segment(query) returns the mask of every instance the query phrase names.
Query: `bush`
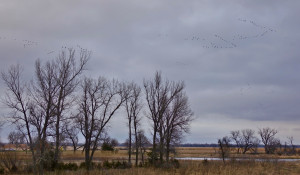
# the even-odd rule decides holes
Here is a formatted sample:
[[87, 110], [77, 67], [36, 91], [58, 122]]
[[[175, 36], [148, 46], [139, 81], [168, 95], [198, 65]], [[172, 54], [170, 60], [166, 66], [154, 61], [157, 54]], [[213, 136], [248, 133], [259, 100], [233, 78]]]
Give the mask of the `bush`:
[[114, 147], [112, 147], [112, 145], [108, 143], [103, 143], [101, 147], [102, 150], [105, 151], [114, 151]]
[[65, 163], [67, 164], [62, 163], [58, 163], [56, 167], [57, 170], [63, 170], [76, 171], [78, 169], [78, 165], [75, 163]]
[[[158, 160], [158, 154], [153, 152], [153, 151], [151, 148], [150, 151], [146, 153], [148, 157], [148, 163], [152, 164], [153, 166], [154, 163], [155, 162], [159, 161]], [[153, 163], [153, 159], [154, 161]]]
[[107, 160], [103, 162], [103, 168], [110, 169], [112, 168], [112, 164], [108, 161]]
[[106, 161], [103, 162], [103, 168], [110, 169], [122, 169], [131, 168], [131, 165], [128, 163], [124, 161], [122, 162], [118, 161], [116, 162], [112, 161], [114, 162], [110, 162], [106, 160]]
[[180, 166], [180, 164], [178, 160], [176, 159], [172, 159], [168, 162], [163, 162], [163, 163], [156, 166], [156, 167], [166, 169], [179, 168]]
[[180, 164], [178, 160], [176, 159], [172, 159], [171, 162], [175, 168], [179, 168], [180, 166]]
[[[82, 169], [87, 169], [87, 166], [85, 162], [81, 162], [83, 163], [80, 163], [79, 168]], [[97, 165], [93, 162], [91, 162], [90, 169], [94, 169], [96, 166]]]
[[54, 171], [56, 165], [54, 159], [54, 151], [52, 150], [47, 151], [44, 155], [43, 160], [43, 168], [48, 171]]
[[139, 162], [138, 167], [143, 167], [144, 166], [142, 162]]
[[2, 168], [0, 168], [0, 174], [4, 174], [5, 172], [6, 171]]
[[206, 158], [202, 161], [202, 163], [205, 167], [209, 162]]
[[16, 172], [18, 169], [18, 167], [21, 163], [21, 161], [19, 157], [16, 152], [17, 151], [4, 151], [0, 153], [0, 166], [2, 169], [6, 169], [10, 172]]
[[31, 164], [26, 164], [24, 167], [24, 171], [29, 174], [33, 173], [34, 172], [34, 168], [36, 168]]

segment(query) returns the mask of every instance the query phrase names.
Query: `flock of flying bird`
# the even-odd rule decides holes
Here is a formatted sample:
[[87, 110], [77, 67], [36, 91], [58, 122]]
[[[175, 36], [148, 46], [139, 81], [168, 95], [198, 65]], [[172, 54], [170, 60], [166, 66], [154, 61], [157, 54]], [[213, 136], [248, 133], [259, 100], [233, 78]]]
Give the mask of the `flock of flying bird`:
[[[238, 34], [233, 36], [231, 39], [226, 39], [220, 35], [216, 34], [213, 35], [213, 38], [208, 39], [200, 36], [194, 35], [193, 36], [184, 38], [185, 41], [195, 42], [199, 42], [202, 44], [202, 48], [216, 48], [214, 49], [223, 48], [233, 48], [237, 47], [237, 43], [241, 40], [254, 39], [262, 37], [264, 37], [267, 33], [272, 32], [276, 32], [276, 30], [272, 28], [260, 25], [255, 22], [254, 21], [240, 18], [237, 20], [243, 23], [247, 23], [252, 25], [258, 29], [259, 29], [259, 33], [257, 33], [254, 35], [249, 35], [247, 36]], [[158, 37], [163, 38], [167, 38], [168, 36], [167, 34], [163, 35], [164, 34], [159, 34]]]
[[[10, 41], [17, 42], [17, 44], [23, 45], [22, 46], [24, 49], [29, 48], [35, 46], [35, 47], [39, 45], [40, 43], [36, 41], [21, 39], [21, 40], [16, 38], [3, 36], [0, 36], [0, 42], [1, 40], [4, 41], [8, 41], [6, 42]], [[82, 51], [86, 51], [88, 50], [81, 47], [82, 46], [78, 45], [78, 43], [76, 47]], [[50, 50], [46, 51], [46, 54], [49, 55], [53, 53], [55, 53], [55, 51], [53, 50]], [[65, 46], [60, 47], [63, 49], [67, 49], [69, 47]]]
[[39, 42], [30, 40], [20, 40], [16, 38], [7, 37], [3, 36], [0, 36], [0, 40], [8, 40], [17, 42], [23, 46], [24, 48], [32, 46], [36, 46], [40, 43]]
[[[199, 36], [194, 35], [194, 36], [184, 38], [185, 41], [198, 42], [202, 43], [202, 48], [208, 48], [206, 49], [213, 48], [217, 49], [220, 48], [233, 48], [237, 47], [237, 44], [239, 40], [255, 39], [256, 38], [264, 37], [267, 33], [272, 32], [276, 32], [276, 30], [272, 28], [260, 25], [254, 21], [240, 18], [238, 18], [238, 21], [243, 23], [247, 23], [252, 25], [257, 28], [262, 32], [252, 35], [247, 36], [238, 34], [233, 36], [234, 37], [230, 39], [226, 39], [220, 35], [216, 34], [212, 35], [213, 39], [211, 37], [210, 39]], [[0, 36], [0, 40], [9, 40], [17, 42], [23, 46], [23, 48], [26, 48], [39, 45], [39, 42], [30, 40], [20, 40], [16, 38], [7, 37], [3, 36]], [[158, 37], [163, 38], [167, 38], [170, 36], [167, 34], [159, 34]], [[50, 51], [48, 49], [47, 53], [48, 55], [53, 53], [55, 52], [54, 50]], [[67, 47], [62, 45], [62, 49], [66, 49]], [[78, 45], [77, 46], [80, 50], [84, 49], [82, 48]]]

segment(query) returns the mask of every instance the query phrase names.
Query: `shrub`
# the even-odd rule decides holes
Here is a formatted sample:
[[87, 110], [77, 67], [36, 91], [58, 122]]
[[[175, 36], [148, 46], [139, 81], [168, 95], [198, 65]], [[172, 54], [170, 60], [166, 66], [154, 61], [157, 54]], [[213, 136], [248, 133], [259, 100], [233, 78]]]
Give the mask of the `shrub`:
[[110, 169], [122, 169], [131, 168], [131, 165], [128, 163], [124, 161], [122, 162], [118, 161], [116, 162], [112, 161], [114, 162], [110, 162], [106, 160], [106, 161], [103, 162], [103, 168]]
[[24, 167], [24, 171], [29, 174], [33, 173], [34, 172], [34, 168], [36, 168], [31, 164], [26, 164]]
[[176, 159], [172, 159], [171, 162], [175, 168], [179, 168], [180, 166], [180, 164], [178, 160]]
[[[158, 159], [158, 154], [152, 151], [154, 150], [150, 149], [150, 151], [146, 153], [148, 157], [148, 163], [152, 164], [153, 165], [155, 161], [156, 163]], [[154, 159], [154, 162], [153, 161]]]
[[[82, 169], [86, 169], [87, 167], [85, 162], [81, 162], [83, 163], [80, 163], [79, 168]], [[97, 165], [93, 162], [91, 162], [90, 169], [94, 169], [96, 166]]]
[[179, 168], [180, 166], [180, 164], [178, 160], [176, 159], [172, 159], [168, 162], [163, 162], [162, 164], [156, 165], [156, 167], [166, 169]]
[[5, 172], [6, 171], [2, 168], [0, 168], [0, 174], [4, 174]]
[[16, 152], [17, 151], [4, 151], [0, 153], [0, 166], [2, 169], [6, 169], [10, 172], [16, 172], [18, 169], [18, 167], [21, 163], [21, 161], [19, 157]]
[[203, 166], [204, 165], [207, 165], [209, 162], [206, 158], [202, 161]]
[[111, 169], [112, 168], [112, 164], [108, 161], [106, 159], [103, 163], [103, 168]]
[[48, 171], [54, 171], [56, 164], [54, 160], [54, 151], [52, 150], [47, 150], [49, 151], [45, 152], [43, 159], [43, 168]]
[[57, 170], [63, 170], [76, 171], [78, 169], [78, 165], [75, 163], [65, 163], [67, 164], [62, 163], [58, 163], [56, 167]]

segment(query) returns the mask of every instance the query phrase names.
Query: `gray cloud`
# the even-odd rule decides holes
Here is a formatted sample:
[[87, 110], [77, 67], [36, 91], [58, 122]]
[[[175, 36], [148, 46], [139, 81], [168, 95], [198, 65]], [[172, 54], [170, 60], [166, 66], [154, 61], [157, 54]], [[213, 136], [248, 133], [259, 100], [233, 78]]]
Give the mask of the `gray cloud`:
[[[151, 78], [155, 70], [162, 70], [164, 76], [173, 80], [185, 80], [187, 90], [195, 115], [202, 119], [218, 116], [228, 120], [242, 120], [246, 122], [258, 122], [267, 121], [280, 123], [286, 121], [300, 124], [299, 118], [300, 110], [297, 106], [300, 102], [300, 97], [298, 91], [300, 84], [299, 70], [300, 66], [299, 53], [299, 25], [296, 21], [299, 15], [298, 9], [300, 2], [294, 1], [267, 0], [241, 1], [234, 0], [228, 1], [217, 0], [213, 1], [184, 1], [180, 0], [170, 1], [138, 1], [134, 0], [126, 1], [113, 0], [109, 1], [98, 1], [94, 0], [82, 1], [77, 0], [57, 1], [11, 1], [7, 0], [0, 3], [0, 31], [1, 71], [5, 70], [11, 64], [20, 63], [24, 68], [24, 75], [27, 79], [31, 79], [33, 72], [33, 64], [36, 59], [48, 60], [55, 57], [62, 46], [77, 48], [77, 44], [94, 52], [86, 74], [92, 76], [103, 75], [129, 81], [133, 80], [142, 83], [143, 78]], [[212, 137], [222, 136], [223, 131], [237, 127], [229, 122], [229, 126], [219, 130], [212, 128], [205, 132], [208, 138], [211, 132]], [[196, 138], [199, 125], [193, 124], [191, 138]], [[113, 127], [122, 124], [115, 121], [111, 128], [118, 135], [123, 132]], [[25, 40], [36, 42], [38, 44], [29, 44]], [[1, 95], [4, 91], [1, 82]], [[288, 123], [283, 126], [289, 127]]]

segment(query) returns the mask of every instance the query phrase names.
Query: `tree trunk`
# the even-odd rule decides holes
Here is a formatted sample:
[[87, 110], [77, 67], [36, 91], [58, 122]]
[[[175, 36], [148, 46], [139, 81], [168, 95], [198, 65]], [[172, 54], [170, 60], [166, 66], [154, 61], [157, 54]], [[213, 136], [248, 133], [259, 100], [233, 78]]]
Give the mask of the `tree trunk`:
[[154, 129], [153, 138], [152, 153], [152, 159], [151, 157], [152, 161], [153, 165], [154, 164], [156, 160], [155, 160], [157, 152], [155, 151], [157, 151], [156, 148], [156, 133], [157, 135], [156, 129]]
[[138, 152], [139, 148], [140, 143], [139, 145], [138, 140], [142, 141], [141, 140], [141, 139], [142, 138], [138, 139], [137, 131], [136, 122], [134, 126], [135, 138], [135, 142], [136, 152], [135, 165], [137, 168], [138, 164], [138, 158], [139, 150]]
[[129, 133], [128, 148], [128, 163], [131, 164], [131, 148], [132, 150], [131, 146], [132, 147], [131, 143], [132, 141], [131, 134], [132, 136], [131, 131], [131, 118], [129, 118], [129, 124], [128, 122], [129, 126], [128, 129], [129, 127]]
[[86, 144], [85, 149], [85, 159], [86, 169], [89, 170], [90, 170], [91, 166], [90, 168], [91, 165], [89, 164], [91, 164], [90, 159], [90, 145], [88, 144]]
[[159, 146], [160, 156], [160, 163], [163, 163], [164, 147], [164, 141], [162, 131], [162, 129], [160, 129], [160, 142]]
[[59, 155], [59, 151], [61, 150], [59, 150], [60, 142], [60, 133], [59, 131], [60, 127], [59, 129], [60, 125], [60, 121], [59, 117], [57, 117], [56, 126], [56, 137], [55, 148], [54, 159], [54, 163], [55, 165], [53, 166], [56, 166], [58, 162]]
[[169, 162], [170, 146], [170, 139], [167, 138], [166, 141], [166, 161]]

